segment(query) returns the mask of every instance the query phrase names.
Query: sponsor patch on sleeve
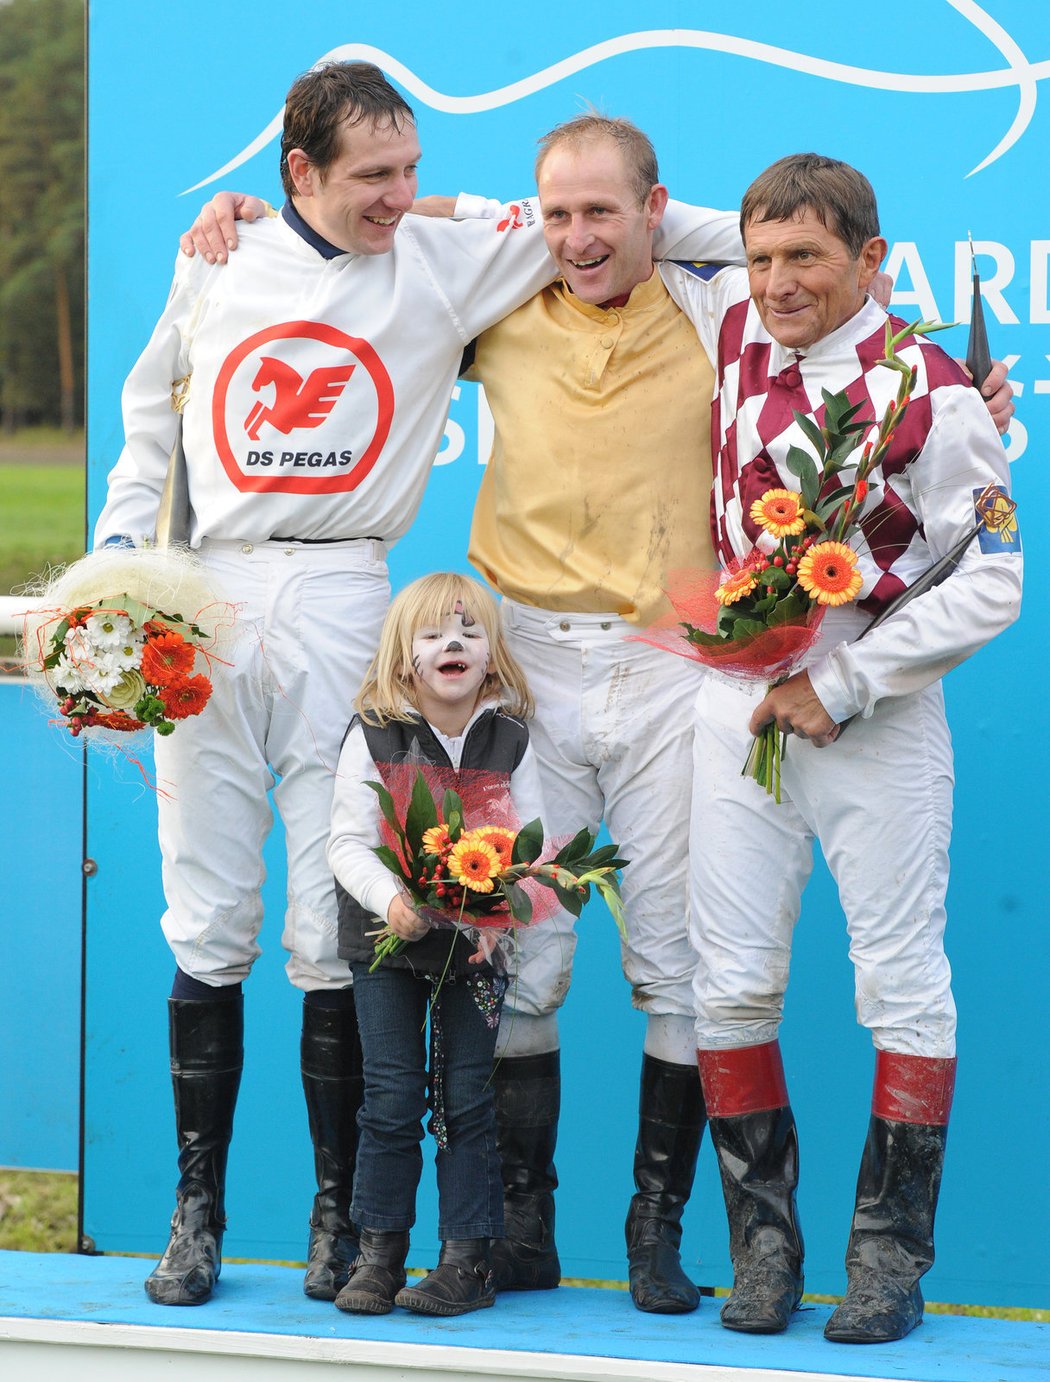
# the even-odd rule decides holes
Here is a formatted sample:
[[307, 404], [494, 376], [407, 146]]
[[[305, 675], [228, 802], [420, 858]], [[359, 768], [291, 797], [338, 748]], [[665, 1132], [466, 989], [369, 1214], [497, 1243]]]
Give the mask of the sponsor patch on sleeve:
[[973, 489], [974, 513], [978, 525], [978, 540], [981, 551], [986, 554], [1020, 553], [1021, 547], [1019, 528], [1016, 518], [1016, 504], [997, 484], [989, 484], [984, 489]]

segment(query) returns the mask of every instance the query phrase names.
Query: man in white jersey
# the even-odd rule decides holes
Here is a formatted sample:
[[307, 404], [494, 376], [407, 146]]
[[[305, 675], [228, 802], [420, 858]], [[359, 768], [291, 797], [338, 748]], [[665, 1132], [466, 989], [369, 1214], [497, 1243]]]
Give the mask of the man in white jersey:
[[[904, 339], [898, 355], [915, 370], [911, 400], [883, 460], [870, 473], [857, 527], [847, 536], [863, 580], [855, 601], [829, 608], [804, 666], [770, 691], [706, 678], [697, 701], [691, 861], [699, 1067], [726, 1200], [736, 1283], [721, 1318], [728, 1329], [767, 1334], [784, 1329], [803, 1292], [802, 1243], [794, 1204], [799, 1155], [778, 1040], [795, 925], [817, 838], [837, 884], [849, 930], [858, 1019], [871, 1031], [876, 1056], [872, 1106], [847, 1254], [848, 1295], [825, 1326], [828, 1340], [881, 1343], [901, 1337], [922, 1321], [920, 1278], [933, 1262], [933, 1228], [955, 1072], [955, 1009], [943, 943], [953, 774], [940, 677], [1017, 618], [1022, 563], [1004, 450], [984, 407], [960, 368], [927, 338]], [[772, 164], [747, 190], [740, 213], [748, 270], [729, 269], [689, 285], [684, 297], [716, 362], [714, 536], [722, 564], [740, 561], [764, 541], [752, 508], [770, 488], [798, 489], [789, 449], [811, 450], [798, 413], [822, 426], [825, 394], [846, 391], [872, 433], [896, 393], [899, 376], [883, 366], [886, 313], [865, 294], [886, 251], [871, 186], [855, 168], [804, 153]], [[772, 722], [789, 735], [779, 802], [741, 770], [753, 734]], [[974, 536], [944, 582], [924, 590], [923, 576], [970, 534]], [[918, 592], [861, 639], [868, 622], [918, 584]]]
[[[139, 541], [152, 533], [176, 422], [167, 402], [174, 381], [191, 376], [183, 426], [193, 518], [192, 538], [218, 590], [240, 608], [238, 641], [205, 714], [157, 745], [158, 772], [170, 789], [158, 802], [166, 900], [164, 929], [179, 966], [169, 1008], [181, 1175], [170, 1245], [146, 1289], [159, 1303], [194, 1304], [208, 1298], [218, 1274], [226, 1158], [242, 1061], [241, 985], [259, 952], [261, 848], [272, 822], [266, 792], [272, 785], [288, 843], [288, 904], [284, 934], [290, 980], [304, 991], [303, 1070], [319, 1183], [312, 1220], [306, 1293], [327, 1300], [338, 1294], [357, 1245], [348, 1218], [360, 1077], [348, 968], [337, 957], [334, 887], [324, 858], [335, 764], [354, 694], [375, 646], [388, 595], [385, 547], [407, 531], [440, 440], [462, 351], [469, 340], [536, 292], [553, 274], [533, 201], [498, 223], [401, 222], [414, 196], [419, 148], [412, 112], [397, 92], [369, 64], [331, 64], [296, 81], [286, 104], [281, 170], [288, 200], [280, 215], [247, 229], [244, 250], [222, 271], [205, 259], [180, 259], [167, 309], [124, 391], [126, 447], [114, 470], [95, 542]], [[668, 235], [667, 251], [699, 255], [735, 233], [730, 217], [690, 210], [677, 213], [684, 238]]]
[[285, 827], [289, 898], [282, 938], [290, 981], [303, 991], [302, 1070], [319, 1186], [311, 1217], [307, 1295], [333, 1300], [357, 1249], [348, 1214], [362, 1084], [349, 969], [337, 956], [333, 883], [325, 858], [333, 774], [353, 695], [377, 641], [388, 598], [385, 547], [408, 529], [442, 434], [449, 396], [465, 341], [547, 282], [552, 273], [534, 211], [525, 207], [520, 229], [401, 222], [415, 195], [419, 148], [412, 111], [374, 66], [335, 63], [298, 79], [288, 94], [280, 169], [288, 199], [281, 216], [248, 228], [237, 263], [222, 271], [180, 256], [167, 308], [124, 390], [125, 449], [110, 476], [108, 498], [95, 530], [96, 545], [150, 538], [177, 422], [167, 399], [175, 381], [191, 376], [182, 425], [194, 522], [190, 538], [216, 588], [239, 609], [236, 643], [205, 712], [156, 744], [159, 828], [167, 909], [162, 924], [178, 964], [169, 1012], [180, 1173], [171, 1240], [146, 1289], [159, 1304], [196, 1304], [208, 1298], [218, 1273], [224, 1221], [225, 1166], [242, 1063], [242, 984], [259, 952], [263, 843], [271, 827], [270, 787]]

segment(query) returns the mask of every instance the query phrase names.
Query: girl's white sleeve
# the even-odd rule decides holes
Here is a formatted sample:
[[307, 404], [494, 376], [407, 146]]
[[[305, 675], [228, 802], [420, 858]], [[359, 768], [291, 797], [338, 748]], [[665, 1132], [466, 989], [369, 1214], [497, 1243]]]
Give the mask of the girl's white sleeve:
[[347, 735], [340, 754], [335, 784], [327, 858], [335, 878], [361, 906], [385, 923], [390, 903], [399, 892], [397, 881], [372, 851], [381, 843], [379, 824], [380, 816], [378, 798], [366, 782], [382, 780], [369, 753], [361, 726], [357, 723]]

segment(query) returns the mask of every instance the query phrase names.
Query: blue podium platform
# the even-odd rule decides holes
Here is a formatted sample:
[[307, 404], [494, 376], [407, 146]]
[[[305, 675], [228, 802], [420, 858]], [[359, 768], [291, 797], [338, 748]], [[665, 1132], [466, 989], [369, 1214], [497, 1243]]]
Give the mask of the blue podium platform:
[[302, 1296], [299, 1269], [228, 1262], [213, 1300], [192, 1310], [153, 1306], [141, 1286], [149, 1264], [142, 1259], [0, 1252], [0, 1375], [15, 1382], [170, 1377], [181, 1362], [197, 1382], [251, 1377], [257, 1382], [326, 1377], [412, 1382], [450, 1378], [617, 1379], [621, 1382], [803, 1382], [807, 1379], [891, 1379], [895, 1382], [1016, 1382], [1050, 1376], [1050, 1325], [932, 1315], [906, 1340], [885, 1348], [836, 1346], [823, 1341], [822, 1329], [831, 1307], [813, 1306], [800, 1311], [787, 1334], [766, 1339], [732, 1334], [720, 1328], [716, 1301], [705, 1298], [698, 1313], [683, 1317], [646, 1316], [635, 1311], [624, 1290], [562, 1287], [558, 1291], [500, 1296], [494, 1308], [451, 1320], [430, 1320], [399, 1311], [375, 1319], [350, 1316]]

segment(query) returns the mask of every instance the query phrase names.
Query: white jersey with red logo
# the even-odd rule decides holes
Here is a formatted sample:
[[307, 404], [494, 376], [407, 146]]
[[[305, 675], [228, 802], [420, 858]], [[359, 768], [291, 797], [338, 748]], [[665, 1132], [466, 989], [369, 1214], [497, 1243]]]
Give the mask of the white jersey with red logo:
[[413, 217], [404, 220], [389, 254], [324, 256], [280, 217], [240, 227], [241, 246], [222, 267], [179, 255], [169, 302], [144, 352], [128, 378], [123, 395], [126, 446], [110, 477], [108, 500], [96, 528], [96, 543], [120, 533], [138, 540], [151, 534], [176, 424], [168, 399], [173, 380], [191, 374], [183, 428], [194, 522], [192, 539], [340, 539], [375, 537], [392, 542], [406, 531], [417, 509], [432, 461], [437, 453], [462, 350], [475, 335], [540, 289], [553, 276], [534, 203], [521, 202], [503, 230], [488, 222], [459, 223]]
[[[855, 640], [870, 618], [911, 585], [973, 529], [982, 513], [978, 501], [987, 485], [998, 486], [1004, 501], [1009, 492], [1009, 469], [1003, 447], [981, 397], [950, 358], [930, 340], [912, 337], [898, 349], [899, 357], [918, 371], [912, 399], [883, 462], [871, 473], [859, 530], [849, 536], [864, 582], [856, 603], [829, 612], [810, 660], [810, 676], [822, 704], [835, 721], [870, 713], [882, 696], [907, 694], [933, 682], [1007, 626], [1018, 613], [1021, 585], [1021, 545], [1016, 523], [980, 532], [948, 581], [913, 600], [858, 644]], [[712, 429], [713, 465], [712, 520], [714, 543], [724, 564], [747, 557], [762, 535], [750, 516], [751, 505], [770, 487], [797, 488], [799, 482], [786, 463], [791, 446], [814, 454], [794, 412], [824, 422], [823, 390], [848, 393], [851, 402], [864, 404], [860, 417], [881, 418], [897, 391], [900, 374], [880, 365], [887, 313], [869, 298], [852, 318], [803, 353], [782, 347], [767, 334], [749, 294], [746, 270], [729, 268], [706, 279], [683, 271], [667, 285], [694, 321], [717, 370]]]

